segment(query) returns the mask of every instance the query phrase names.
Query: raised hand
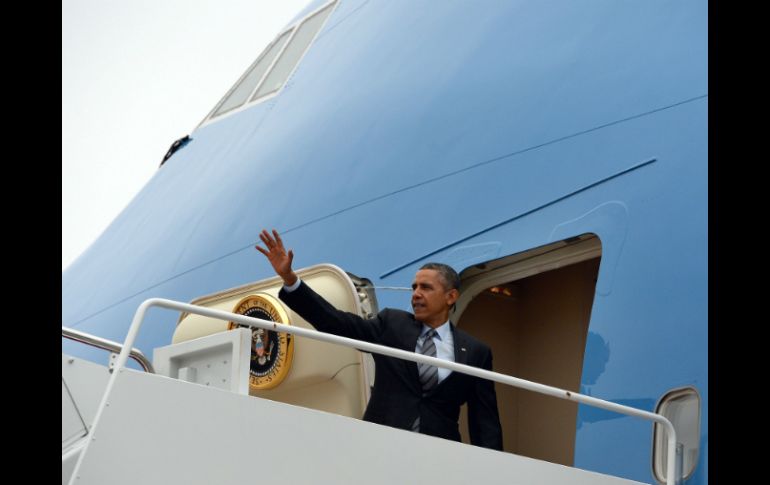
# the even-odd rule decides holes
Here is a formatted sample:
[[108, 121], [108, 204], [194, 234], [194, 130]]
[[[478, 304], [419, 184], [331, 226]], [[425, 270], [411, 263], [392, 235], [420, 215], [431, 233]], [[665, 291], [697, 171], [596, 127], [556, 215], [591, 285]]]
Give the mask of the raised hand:
[[260, 234], [260, 238], [265, 245], [267, 249], [262, 248], [258, 243], [255, 248], [267, 257], [274, 270], [283, 280], [285, 284], [289, 286], [295, 283], [297, 278], [291, 267], [294, 255], [292, 250], [286, 251], [280, 236], [277, 231], [273, 229], [271, 234], [264, 228]]

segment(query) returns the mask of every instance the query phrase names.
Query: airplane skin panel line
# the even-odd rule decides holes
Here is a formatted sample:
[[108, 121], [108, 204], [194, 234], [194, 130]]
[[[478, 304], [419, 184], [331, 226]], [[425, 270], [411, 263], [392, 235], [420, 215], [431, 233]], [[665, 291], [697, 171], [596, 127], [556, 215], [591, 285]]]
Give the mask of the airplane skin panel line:
[[664, 107], [660, 108], [641, 114], [615, 121], [556, 139], [523, 149], [480, 162], [458, 170], [451, 172], [420, 182], [399, 189], [344, 208], [329, 214], [306, 222], [287, 229], [282, 232], [289, 232], [334, 216], [346, 211], [360, 207], [369, 203], [377, 201], [399, 193], [403, 192], [483, 166], [498, 161], [551, 145], [605, 128], [616, 125], [675, 107], [706, 98], [709, 96], [706, 94]]
[[390, 270], [379, 276], [383, 279], [423, 259], [466, 241], [504, 225], [553, 205], [566, 199], [611, 180], [619, 177], [656, 162], [658, 160], [653, 158], [644, 162], [635, 165], [624, 170], [587, 185], [572, 192], [527, 211], [507, 219], [438, 248], [417, 258]]
[[[385, 278], [402, 269], [432, 255], [518, 219], [526, 216], [553, 205], [577, 194], [634, 171], [657, 161], [657, 159], [652, 158], [585, 186], [530, 210], [507, 219], [438, 248], [417, 258], [381, 274], [379, 278]], [[258, 241], [231, 251], [214, 259], [183, 271], [128, 296], [94, 313], [68, 325], [74, 328], [79, 324], [109, 309], [141, 294], [148, 290], [162, 285], [177, 278], [245, 250], [251, 249]], [[288, 234], [305, 226], [319, 222], [319, 219], [285, 230], [281, 230], [281, 234]], [[362, 203], [323, 218], [324, 219], [367, 203]]]
[[[351, 210], [424, 185], [433, 182], [440, 180], [507, 158], [573, 138], [611, 126], [616, 125], [651, 114], [707, 98], [707, 94], [678, 103], [590, 129], [522, 150], [481, 162], [471, 166], [422, 182], [352, 205], [329, 214], [286, 229], [280, 229], [281, 233], [287, 234]], [[520, 218], [552, 205], [567, 198], [642, 167], [655, 161], [651, 159], [597, 181], [531, 210], [487, 227], [470, 235], [442, 246], [404, 264], [398, 266], [384, 273], [379, 277], [384, 278], [422, 259]], [[235, 249], [215, 258], [180, 272], [163, 280], [137, 291], [93, 313], [67, 325], [73, 328], [77, 328], [79, 324], [143, 293], [208, 265], [218, 262], [242, 251], [248, 250], [259, 241], [255, 240], [247, 245]]]

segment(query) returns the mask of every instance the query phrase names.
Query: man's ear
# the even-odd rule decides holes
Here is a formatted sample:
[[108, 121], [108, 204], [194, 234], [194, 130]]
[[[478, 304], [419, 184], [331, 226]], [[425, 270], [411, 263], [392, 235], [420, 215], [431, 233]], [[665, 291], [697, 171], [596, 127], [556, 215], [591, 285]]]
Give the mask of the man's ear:
[[447, 302], [450, 307], [454, 305], [455, 303], [459, 298], [459, 292], [457, 289], [453, 288], [447, 292]]

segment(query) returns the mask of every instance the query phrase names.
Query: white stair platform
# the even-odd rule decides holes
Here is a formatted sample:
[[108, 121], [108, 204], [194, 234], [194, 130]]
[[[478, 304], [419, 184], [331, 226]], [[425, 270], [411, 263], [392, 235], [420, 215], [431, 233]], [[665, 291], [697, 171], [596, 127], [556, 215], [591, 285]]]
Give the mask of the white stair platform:
[[350, 418], [123, 368], [119, 374], [109, 402], [93, 434], [75, 483], [91, 485], [180, 484], [191, 485], [265, 483], [316, 484], [323, 483], [346, 484], [440, 483], [445, 484], [549, 484], [616, 485], [641, 483], [628, 480], [386, 427]]

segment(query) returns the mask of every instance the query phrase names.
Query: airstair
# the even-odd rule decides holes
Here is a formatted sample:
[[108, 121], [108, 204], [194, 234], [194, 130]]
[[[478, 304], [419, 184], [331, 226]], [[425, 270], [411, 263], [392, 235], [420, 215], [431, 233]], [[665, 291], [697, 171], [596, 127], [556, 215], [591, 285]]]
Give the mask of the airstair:
[[[124, 367], [146, 311], [154, 306], [236, 322], [246, 326], [269, 329], [438, 366], [538, 392], [652, 420], [667, 428], [669, 440], [675, 439], [672, 425], [662, 416], [516, 378], [431, 357], [241, 315], [163, 299], [149, 299], [140, 306], [113, 368], [62, 355], [62, 484], [236, 484], [280, 481], [284, 483], [397, 483], [574, 484], [619, 485], [639, 482], [387, 427], [332, 413], [250, 396], [247, 391], [250, 330], [243, 328], [208, 336], [165, 348], [166, 364], [154, 365], [168, 374], [168, 361], [185, 357], [189, 369], [191, 357], [200, 368], [224, 362], [220, 370], [207, 375], [207, 385]], [[669, 484], [674, 484], [672, 471]], [[174, 350], [181, 345], [184, 352]]]

